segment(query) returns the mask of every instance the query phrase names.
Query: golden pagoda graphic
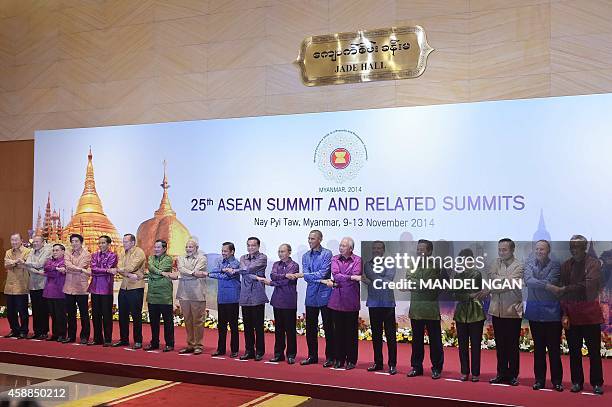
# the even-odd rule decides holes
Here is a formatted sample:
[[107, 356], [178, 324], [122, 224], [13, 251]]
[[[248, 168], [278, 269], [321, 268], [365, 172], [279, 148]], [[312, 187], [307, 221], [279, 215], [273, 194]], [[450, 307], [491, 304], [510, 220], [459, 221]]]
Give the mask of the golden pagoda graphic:
[[167, 254], [174, 256], [185, 254], [185, 246], [190, 236], [189, 230], [180, 222], [176, 216], [176, 212], [172, 209], [168, 195], [169, 185], [166, 172], [166, 160], [163, 163], [164, 170], [163, 181], [160, 185], [163, 189], [163, 193], [159, 208], [154, 213], [154, 217], [141, 223], [137, 231], [137, 245], [142, 248], [147, 255], [153, 255], [153, 250], [154, 242], [159, 239], [164, 240], [168, 243]]
[[92, 253], [98, 250], [98, 243], [100, 235], [108, 235], [112, 240], [112, 248], [115, 252], [121, 245], [121, 237], [113, 224], [104, 212], [101, 200], [96, 190], [94, 175], [94, 170], [92, 160], [93, 156], [90, 148], [88, 158], [84, 188], [75, 212], [72, 216], [70, 221], [63, 231], [64, 240], [68, 243], [70, 234], [75, 233], [82, 235], [84, 238], [84, 243], [88, 250]]

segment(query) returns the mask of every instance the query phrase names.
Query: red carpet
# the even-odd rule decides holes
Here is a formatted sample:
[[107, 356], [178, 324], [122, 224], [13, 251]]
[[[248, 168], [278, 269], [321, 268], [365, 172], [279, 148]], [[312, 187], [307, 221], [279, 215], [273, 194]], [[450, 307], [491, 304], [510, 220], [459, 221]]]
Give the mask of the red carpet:
[[[462, 402], [533, 406], [551, 405], [582, 406], [588, 402], [590, 406], [609, 405], [612, 400], [612, 359], [604, 360], [605, 396], [569, 393], [569, 358], [563, 357], [565, 391], [561, 393], [550, 391], [533, 391], [533, 354], [521, 353], [521, 384], [517, 387], [493, 386], [486, 382], [495, 374], [495, 351], [483, 351], [481, 383], [453, 381], [460, 375], [457, 348], [445, 348], [445, 363], [442, 380], [433, 381], [429, 376], [428, 361], [424, 377], [408, 378], [404, 375], [409, 369], [410, 345], [399, 344], [399, 373], [395, 377], [371, 373], [365, 370], [372, 360], [371, 342], [360, 341], [358, 369], [350, 371], [324, 369], [321, 365], [308, 366], [288, 365], [284, 362], [277, 365], [251, 361], [243, 362], [230, 359], [214, 359], [209, 356], [215, 350], [217, 335], [216, 330], [205, 330], [205, 354], [198, 356], [181, 356], [176, 352], [159, 354], [113, 348], [93, 347], [14, 339], [0, 339], [0, 361], [135, 377], [151, 378], [261, 391], [303, 395], [324, 399], [374, 404], [397, 405], [416, 400], [420, 405], [455, 406]], [[183, 328], [175, 328], [177, 350], [185, 343], [185, 332]], [[298, 362], [306, 352], [305, 336], [298, 336]], [[271, 357], [274, 339], [269, 333], [266, 337], [267, 356]], [[7, 319], [0, 319], [0, 332], [8, 332]], [[144, 324], [145, 342], [150, 336], [148, 325]], [[584, 358], [584, 368], [588, 378], [588, 358]], [[592, 391], [587, 379], [586, 392]], [[325, 348], [321, 339], [320, 351]], [[118, 334], [117, 324], [114, 333]]]

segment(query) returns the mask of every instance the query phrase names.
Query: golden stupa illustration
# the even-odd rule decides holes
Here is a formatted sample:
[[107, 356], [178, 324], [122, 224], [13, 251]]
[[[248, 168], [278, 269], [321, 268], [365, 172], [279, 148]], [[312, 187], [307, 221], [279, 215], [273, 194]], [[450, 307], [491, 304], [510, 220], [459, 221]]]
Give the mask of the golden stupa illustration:
[[104, 212], [101, 200], [96, 190], [91, 148], [89, 149], [88, 160], [84, 188], [76, 210], [67, 226], [64, 229], [63, 237], [67, 244], [70, 234], [75, 233], [81, 234], [84, 238], [84, 244], [91, 253], [98, 251], [98, 241], [100, 236], [105, 235], [109, 236], [112, 240], [112, 248], [115, 252], [122, 244], [121, 237], [113, 224]]
[[160, 186], [163, 188], [163, 193], [159, 208], [154, 213], [154, 217], [141, 223], [137, 232], [137, 245], [142, 248], [147, 255], [152, 255], [155, 240], [162, 239], [168, 243], [167, 253], [172, 256], [177, 256], [185, 253], [185, 245], [190, 236], [189, 230], [180, 222], [176, 216], [176, 212], [172, 209], [168, 195], [168, 190], [170, 186], [167, 179], [166, 170], [166, 161], [163, 162], [164, 170], [163, 182]]

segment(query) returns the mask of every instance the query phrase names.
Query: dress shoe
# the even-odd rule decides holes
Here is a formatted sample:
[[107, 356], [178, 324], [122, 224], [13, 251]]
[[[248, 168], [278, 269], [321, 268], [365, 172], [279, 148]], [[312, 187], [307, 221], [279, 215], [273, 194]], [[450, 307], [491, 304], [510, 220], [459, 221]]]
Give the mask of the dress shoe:
[[268, 361], [272, 362], [280, 362], [285, 360], [286, 359], [282, 356], [276, 356], [274, 357]]
[[544, 384], [540, 382], [535, 382], [533, 386], [532, 387], [533, 390], [539, 390], [543, 388], [544, 388]]
[[23, 333], [21, 333], [20, 335], [19, 333], [18, 339], [27, 339], [27, 334]]
[[238, 357], [238, 352], [233, 352], [230, 354], [230, 358], [233, 358], [234, 359]]
[[344, 367], [344, 363], [339, 362], [341, 361], [336, 361], [333, 366], [334, 369], [340, 369]]
[[423, 371], [420, 371], [413, 368], [413, 370], [412, 368], [408, 374], [407, 372], [407, 377], [412, 377], [421, 376], [423, 375]]
[[141, 342], [137, 342], [133, 345], [132, 349], [136, 350], [141, 349], [142, 349], [142, 344]]
[[291, 365], [295, 364], [295, 358], [290, 357], [288, 359], [287, 357], [287, 362], [290, 366]]
[[10, 332], [10, 333], [4, 336], [4, 338], [9, 338], [16, 337], [19, 335], [13, 332]]
[[571, 388], [570, 391], [576, 393], [581, 392], [583, 390], [583, 386], [581, 384], [575, 383], [573, 383]]
[[57, 341], [58, 339], [58, 337], [56, 336], [52, 336], [48, 337], [44, 340], [49, 341]]
[[354, 363], [349, 362], [349, 363], [346, 364], [345, 370], [352, 370], [356, 367]]
[[66, 338], [60, 342], [65, 344], [69, 343], [74, 343], [75, 341], [75, 339], [71, 338]]
[[509, 382], [510, 385], [513, 386], [517, 386], [519, 385], [519, 381], [518, 378], [511, 378]]
[[148, 345], [147, 345], [143, 348], [145, 352], [146, 351], [157, 350], [159, 349], [159, 345], [156, 345], [150, 344]]
[[390, 366], [389, 370], [388, 371], [389, 375], [393, 375], [397, 374], [397, 370], [395, 366]]
[[39, 339], [40, 334], [39, 336], [39, 334], [34, 334], [28, 337], [27, 338], [27, 339], [34, 340]]
[[441, 378], [441, 372], [437, 370], [432, 370], [432, 374], [431, 375], [432, 379], [436, 380]]
[[562, 384], [557, 384], [553, 386], [553, 389], [558, 392], [563, 392], [564, 390], [564, 388]]
[[110, 347], [112, 346], [112, 342], [104, 342], [103, 347]]
[[493, 384], [500, 384], [506, 382], [505, 378], [500, 376], [496, 376], [488, 381], [490, 382], [488, 383]]
[[373, 364], [367, 368], [367, 371], [370, 372], [378, 371], [383, 370], [383, 365]]
[[262, 354], [260, 355], [256, 355], [254, 359], [254, 361], [259, 361], [263, 360], [264, 355]]
[[66, 338], [62, 336], [61, 336], [57, 338], [57, 342], [62, 343], [63, 343], [63, 342]]
[[88, 346], [92, 346], [103, 345], [103, 342], [93, 341], [91, 341], [87, 343]]
[[317, 360], [309, 357], [300, 362], [300, 365], [304, 365], [317, 364], [318, 362]]
[[479, 382], [480, 378], [479, 380], [479, 376], [472, 376], [471, 381], [474, 382]]
[[335, 361], [333, 359], [329, 359], [324, 362], [322, 366], [325, 368], [332, 367], [335, 363]]
[[249, 353], [245, 353], [244, 355], [240, 356], [239, 360], [245, 360], [254, 359], [255, 357], [254, 355]]
[[79, 343], [82, 345], [87, 345], [88, 343], [88, 339], [86, 338], [82, 338], [84, 339], [81, 339]]
[[48, 334], [42, 334], [40, 335], [39, 335], [37, 339], [40, 340], [46, 340], [48, 338]]
[[200, 348], [195, 348], [193, 354], [195, 355], [199, 355], [203, 353], [203, 350]]
[[174, 351], [174, 347], [169, 345], [167, 345], [163, 348], [163, 352], [170, 352]]
[[599, 385], [595, 385], [594, 387], [593, 385], [593, 393], [600, 395], [603, 395], [604, 391], [603, 390], [603, 386]]
[[461, 375], [459, 380], [463, 382], [468, 381], [468, 376], [467, 374], [463, 374]]
[[194, 353], [195, 348], [182, 348], [178, 353], [182, 355], [183, 354], [189, 354]]
[[129, 346], [129, 342], [126, 342], [120, 341], [112, 344], [112, 347], [124, 347]]
[[212, 357], [223, 356], [225, 355], [225, 352], [221, 352], [217, 350], [218, 351], [216, 351], [211, 355]]

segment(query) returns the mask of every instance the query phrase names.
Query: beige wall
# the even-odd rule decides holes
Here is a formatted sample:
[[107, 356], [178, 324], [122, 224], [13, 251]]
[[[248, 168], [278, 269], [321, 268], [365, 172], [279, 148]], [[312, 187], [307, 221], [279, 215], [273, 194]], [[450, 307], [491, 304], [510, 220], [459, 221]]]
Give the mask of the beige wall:
[[[606, 92], [612, 91], [612, 0], [263, 0], [0, 0], [0, 140], [32, 139], [34, 130], [197, 119], [415, 105]], [[308, 88], [300, 83], [297, 70], [292, 64], [303, 36], [394, 25], [419, 24], [425, 28], [434, 51], [423, 76], [413, 80]]]

